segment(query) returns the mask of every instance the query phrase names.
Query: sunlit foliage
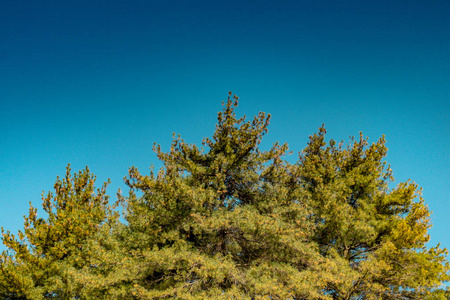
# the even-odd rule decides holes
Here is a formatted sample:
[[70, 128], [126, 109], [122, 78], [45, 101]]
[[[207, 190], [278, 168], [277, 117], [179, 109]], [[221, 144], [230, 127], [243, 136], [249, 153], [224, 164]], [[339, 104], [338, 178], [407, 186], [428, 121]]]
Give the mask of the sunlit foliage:
[[159, 171], [144, 176], [133, 166], [125, 180], [130, 189], [128, 196], [118, 195], [118, 203], [122, 208], [123, 218], [121, 222], [105, 194], [106, 185], [95, 193], [94, 178], [87, 169], [71, 177], [69, 167], [65, 179], [56, 181], [55, 193], [43, 198], [43, 207], [49, 217], [39, 219], [33, 206], [25, 220], [25, 230], [16, 236], [3, 230], [3, 242], [8, 248], [1, 257], [0, 296], [7, 299], [239, 299], [448, 299], [449, 293], [443, 284], [450, 279], [446, 248], [427, 248], [430, 213], [415, 183], [409, 181], [390, 188], [393, 179], [391, 170], [384, 160], [387, 152], [384, 137], [371, 145], [363, 135], [346, 145], [325, 139], [326, 131], [323, 126], [312, 137], [294, 165], [287, 162], [288, 145], [276, 143], [265, 152], [258, 147], [268, 128], [270, 116], [262, 113], [249, 120], [235, 116], [238, 98], [230, 93], [220, 113], [213, 137], [202, 140], [202, 145], [188, 144], [176, 135], [167, 153], [158, 144], [153, 148], [164, 165]]

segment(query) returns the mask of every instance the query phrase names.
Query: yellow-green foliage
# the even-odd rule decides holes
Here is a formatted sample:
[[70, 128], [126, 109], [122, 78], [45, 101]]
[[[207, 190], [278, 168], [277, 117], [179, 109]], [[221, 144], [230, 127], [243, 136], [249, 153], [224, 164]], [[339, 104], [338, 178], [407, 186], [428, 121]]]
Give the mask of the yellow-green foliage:
[[92, 254], [87, 247], [87, 240], [97, 237], [98, 233], [109, 217], [113, 217], [112, 211], [108, 206], [108, 198], [105, 194], [107, 183], [100, 189], [96, 191], [94, 185], [95, 177], [91, 175], [88, 168], [72, 176], [69, 165], [64, 179], [57, 179], [54, 187], [55, 192], [42, 197], [44, 210], [48, 216], [47, 219], [37, 218], [37, 209], [31, 206], [28, 214], [25, 218], [24, 231], [20, 231], [16, 236], [2, 229], [2, 239], [8, 250], [1, 255], [0, 292], [1, 299], [44, 299], [48, 298], [69, 299], [76, 295], [81, 287], [76, 285], [73, 280], [71, 274], [71, 269], [80, 269], [84, 266], [89, 266]]
[[130, 188], [129, 196], [118, 195], [125, 221], [121, 223], [108, 203], [104, 188], [94, 194], [93, 179], [87, 170], [71, 178], [69, 168], [65, 179], [55, 185], [56, 194], [44, 198], [44, 208], [49, 215], [47, 219], [36, 219], [36, 209], [32, 208], [25, 222], [25, 231], [16, 237], [5, 231], [2, 240], [9, 250], [1, 255], [0, 295], [6, 299], [202, 299], [447, 299], [450, 295], [443, 284], [450, 279], [446, 250], [438, 247], [427, 248], [430, 213], [420, 195], [420, 188], [412, 182], [401, 183], [391, 190], [388, 185], [393, 180], [390, 169], [383, 160], [387, 152], [384, 137], [370, 146], [362, 135], [345, 146], [331, 141], [325, 142], [325, 127], [313, 135], [295, 165], [287, 162], [288, 147], [277, 143], [267, 151], [260, 150], [259, 145], [268, 128], [270, 116], [261, 113], [252, 120], [236, 117], [237, 98], [230, 93], [212, 137], [204, 139], [201, 147], [185, 143], [180, 137], [174, 137], [170, 150], [165, 154], [157, 144], [154, 149], [164, 166], [161, 170], [143, 176], [135, 167], [130, 168], [126, 183]]

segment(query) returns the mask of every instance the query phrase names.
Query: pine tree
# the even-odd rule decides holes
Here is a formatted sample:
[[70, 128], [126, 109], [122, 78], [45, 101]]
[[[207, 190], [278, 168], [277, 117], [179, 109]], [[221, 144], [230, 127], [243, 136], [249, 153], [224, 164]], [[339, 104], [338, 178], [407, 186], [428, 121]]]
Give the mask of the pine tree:
[[218, 122], [214, 136], [203, 140], [202, 148], [187, 144], [179, 137], [175, 138], [168, 153], [164, 153], [159, 146], [154, 146], [158, 156], [164, 163], [164, 167], [158, 173], [143, 177], [136, 168], [131, 169], [127, 183], [133, 190], [144, 194], [138, 198], [133, 191], [125, 202], [126, 219], [128, 223], [127, 248], [132, 255], [135, 271], [130, 277], [129, 293], [139, 299], [178, 298], [226, 298], [249, 299], [265, 297], [280, 298], [320, 298], [320, 292], [325, 286], [324, 275], [326, 264], [311, 241], [313, 223], [308, 221], [309, 212], [294, 188], [289, 166], [283, 159], [288, 146], [276, 144], [268, 151], [261, 151], [258, 147], [269, 123], [270, 116], [261, 113], [251, 121], [246, 121], [245, 117], [236, 118], [237, 97], [230, 94], [223, 111], [218, 114]]
[[321, 127], [318, 134], [311, 136], [307, 148], [300, 153], [300, 158], [295, 171], [297, 184], [304, 192], [305, 199], [313, 213], [310, 217], [316, 226], [313, 241], [317, 243], [321, 255], [330, 259], [340, 266], [339, 278], [328, 284], [326, 292], [334, 299], [446, 299], [442, 289], [442, 283], [449, 280], [449, 266], [446, 260], [447, 251], [437, 246], [429, 249], [425, 246], [429, 239], [427, 231], [431, 226], [429, 217], [430, 213], [421, 196], [421, 191], [415, 183], [409, 181], [399, 184], [393, 189], [389, 189], [389, 183], [393, 182], [392, 171], [383, 160], [387, 153], [384, 136], [371, 146], [361, 133], [359, 140], [352, 139], [351, 143], [345, 148], [341, 142], [337, 147], [335, 141], [325, 142], [326, 129]]
[[0, 258], [0, 298], [5, 299], [46, 299], [50, 298], [63, 299], [72, 299], [79, 295], [79, 291], [82, 287], [77, 285], [73, 275], [76, 270], [90, 265], [91, 254], [87, 247], [89, 239], [97, 239], [102, 227], [114, 213], [108, 205], [108, 197], [106, 193], [107, 182], [102, 188], [95, 191], [95, 177], [90, 172], [88, 168], [72, 175], [68, 165], [64, 179], [57, 178], [54, 188], [55, 192], [42, 196], [43, 204], [43, 209], [47, 215], [46, 219], [37, 217], [37, 209], [31, 206], [27, 217], [25, 215], [24, 229], [15, 236], [2, 228], [2, 240], [8, 250], [3, 252]]

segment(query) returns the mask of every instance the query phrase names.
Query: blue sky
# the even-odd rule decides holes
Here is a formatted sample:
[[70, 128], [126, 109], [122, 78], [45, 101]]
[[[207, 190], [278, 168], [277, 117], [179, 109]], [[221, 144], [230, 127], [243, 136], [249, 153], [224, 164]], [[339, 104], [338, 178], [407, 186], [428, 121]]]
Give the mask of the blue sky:
[[373, 142], [385, 133], [389, 150], [387, 160], [391, 165], [397, 183], [410, 179], [423, 186], [423, 195], [433, 213], [430, 246], [439, 243], [450, 249], [450, 163], [449, 158], [450, 142], [450, 1], [147, 1], [36, 1], [4, 0], [0, 8], [0, 154], [0, 225], [14, 232], [21, 228], [30, 202], [41, 207], [41, 193], [52, 189], [57, 175], [63, 175], [69, 162], [75, 171], [88, 166], [101, 183], [111, 177], [109, 193], [113, 198], [130, 166], [136, 166], [145, 174], [151, 165], [160, 166], [152, 149], [153, 141], [168, 149], [173, 131], [179, 134], [188, 142], [200, 143], [202, 138], [213, 133], [217, 113], [230, 90], [241, 98], [238, 113], [253, 116], [261, 110], [272, 114], [272, 122], [262, 146], [266, 147], [276, 141], [287, 142], [295, 154], [305, 147], [309, 137], [325, 122], [329, 138], [345, 140], [361, 131]]

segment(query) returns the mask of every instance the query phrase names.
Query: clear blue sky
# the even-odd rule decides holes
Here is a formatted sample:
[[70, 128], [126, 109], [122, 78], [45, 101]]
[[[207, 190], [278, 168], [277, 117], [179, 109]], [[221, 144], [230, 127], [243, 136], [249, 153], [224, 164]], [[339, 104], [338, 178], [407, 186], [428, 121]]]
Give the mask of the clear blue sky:
[[0, 9], [0, 225], [15, 232], [23, 226], [22, 216], [28, 212], [29, 202], [41, 207], [41, 193], [52, 189], [57, 175], [63, 175], [69, 162], [76, 171], [88, 165], [101, 183], [111, 177], [110, 195], [114, 196], [129, 168], [135, 165], [145, 174], [151, 164], [160, 165], [151, 149], [154, 141], [168, 149], [173, 131], [180, 134], [190, 143], [200, 143], [202, 138], [213, 133], [217, 113], [230, 90], [241, 98], [238, 113], [252, 116], [261, 111], [271, 113], [273, 118], [263, 147], [276, 141], [287, 142], [295, 153], [305, 147], [309, 137], [325, 122], [329, 138], [343, 140], [362, 131], [373, 142], [385, 133], [389, 150], [387, 160], [393, 169], [397, 183], [410, 178], [423, 187], [423, 195], [433, 213], [430, 246], [438, 242], [450, 249], [450, 154], [450, 1], [242, 1], [111, 1], [37, 1], [3, 0]]

